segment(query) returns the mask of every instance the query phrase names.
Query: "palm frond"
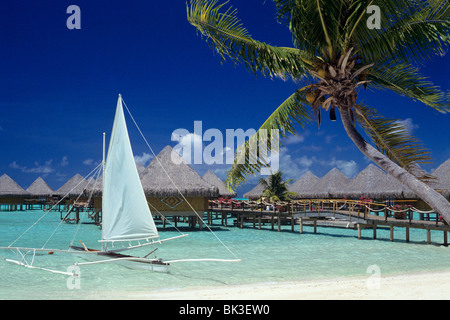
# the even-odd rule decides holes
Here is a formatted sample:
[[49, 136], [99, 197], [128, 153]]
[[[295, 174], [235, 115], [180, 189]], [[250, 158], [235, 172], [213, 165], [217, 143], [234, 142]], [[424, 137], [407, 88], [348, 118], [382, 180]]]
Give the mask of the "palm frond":
[[392, 60], [386, 62], [381, 61], [371, 68], [367, 76], [367, 80], [371, 81], [368, 85], [377, 87], [378, 89], [383, 88], [389, 89], [399, 94], [421, 102], [435, 109], [440, 112], [446, 112], [450, 111], [450, 106], [448, 96], [419, 72], [419, 70], [409, 65], [403, 64], [398, 61]]
[[305, 1], [283, 0], [274, 0], [277, 10], [277, 17], [278, 21], [283, 22], [287, 25], [293, 36], [294, 45], [303, 51], [313, 56], [317, 55], [331, 59], [335, 48], [335, 40], [340, 31], [340, 29], [333, 27], [339, 25], [339, 17], [342, 7], [342, 0], [317, 0]]
[[375, 145], [377, 149], [398, 165], [412, 174], [423, 180], [431, 180], [431, 176], [417, 170], [417, 166], [423, 163], [429, 163], [431, 159], [429, 152], [418, 139], [412, 136], [404, 125], [397, 119], [393, 119], [385, 118], [378, 113], [375, 109], [360, 104], [355, 107], [356, 119], [365, 131]]
[[352, 41], [358, 44], [359, 52], [361, 56], [371, 61], [375, 61], [389, 56], [409, 63], [412, 61], [420, 62], [431, 58], [436, 55], [444, 55], [450, 44], [450, 5], [448, 0], [404, 1], [379, 0], [375, 3], [380, 6], [382, 15], [382, 26], [381, 30], [369, 30], [363, 23], [359, 25], [352, 37]]
[[225, 4], [218, 4], [218, 0], [191, 0], [190, 4], [187, 8], [187, 18], [190, 24], [196, 27], [202, 36], [207, 37], [207, 42], [211, 41], [212, 46], [220, 55], [223, 62], [227, 56], [235, 63], [242, 63], [250, 70], [255, 73], [259, 72], [265, 76], [275, 77], [276, 76], [285, 77], [289, 75], [297, 79], [302, 77], [308, 70], [310, 64], [314, 64], [315, 57], [308, 56], [298, 49], [272, 46], [268, 44], [252, 39], [249, 33], [237, 16], [237, 10], [230, 7], [223, 12], [221, 10]]
[[[244, 182], [249, 175], [254, 175], [267, 165], [264, 158], [258, 156], [262, 154], [267, 155], [274, 150], [272, 145], [272, 141], [277, 142], [273, 135], [273, 130], [276, 130], [277, 134], [282, 137], [286, 137], [287, 133], [296, 134], [296, 126], [305, 127], [310, 120], [309, 105], [305, 98], [305, 90], [300, 89], [294, 93], [281, 104], [263, 124], [253, 136], [242, 145], [238, 147], [236, 153], [233, 165], [228, 172], [226, 183], [229, 189], [234, 189]], [[259, 142], [264, 140], [264, 145]]]

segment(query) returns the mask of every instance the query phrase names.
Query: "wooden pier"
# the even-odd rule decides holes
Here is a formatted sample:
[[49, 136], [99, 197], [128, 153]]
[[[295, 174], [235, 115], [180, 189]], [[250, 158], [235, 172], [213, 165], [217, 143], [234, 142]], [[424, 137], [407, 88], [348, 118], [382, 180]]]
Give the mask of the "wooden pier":
[[[443, 245], [448, 245], [448, 234], [450, 228], [434, 211], [421, 211], [409, 205], [404, 210], [397, 210], [390, 206], [379, 203], [368, 203], [352, 200], [309, 199], [284, 203], [270, 203], [250, 201], [230, 201], [226, 203], [216, 200], [210, 200], [208, 209], [201, 218], [193, 213], [183, 213], [163, 215], [152, 211], [155, 221], [162, 224], [162, 228], [166, 227], [167, 221], [176, 228], [180, 220], [191, 228], [198, 226], [199, 230], [203, 230], [203, 221], [211, 226], [219, 220], [221, 225], [227, 227], [231, 218], [234, 226], [241, 228], [250, 226], [260, 230], [268, 225], [271, 230], [281, 232], [284, 226], [289, 226], [292, 233], [295, 229], [295, 225], [299, 225], [299, 234], [303, 233], [305, 227], [312, 227], [314, 233], [318, 233], [318, 228], [342, 228], [355, 230], [357, 239], [363, 239], [362, 229], [373, 229], [371, 239], [377, 239], [377, 229], [390, 229], [389, 241], [394, 241], [395, 229], [402, 228], [405, 235], [406, 242], [410, 242], [410, 229], [421, 229], [426, 231], [426, 243], [431, 244], [431, 231], [443, 231]], [[83, 202], [78, 201], [76, 205], [72, 202], [61, 203], [56, 206], [51, 202], [47, 201], [43, 203], [1, 204], [0, 210], [11, 211], [22, 211], [40, 208], [46, 210], [60, 211], [60, 219], [70, 223], [81, 223], [80, 212], [86, 213], [91, 221], [87, 223], [101, 224], [101, 211]]]
[[[214, 215], [220, 220], [222, 225], [227, 226], [228, 217], [234, 217], [234, 225], [241, 228], [249, 224], [256, 228], [261, 229], [262, 225], [270, 224], [272, 230], [282, 231], [282, 225], [289, 225], [293, 233], [295, 225], [299, 225], [299, 233], [303, 234], [304, 226], [313, 226], [313, 232], [317, 233], [318, 227], [353, 229], [357, 231], [357, 238], [362, 240], [362, 229], [373, 229], [372, 238], [377, 240], [377, 228], [390, 229], [390, 241], [394, 241], [394, 228], [403, 228], [406, 236], [406, 242], [410, 242], [410, 229], [419, 229], [426, 230], [427, 243], [431, 245], [431, 231], [443, 231], [443, 245], [448, 246], [448, 234], [450, 227], [444, 221], [440, 221], [439, 217], [435, 212], [418, 210], [410, 205], [402, 210], [396, 210], [392, 207], [383, 204], [363, 203], [359, 201], [349, 200], [312, 199], [282, 204], [273, 204], [248, 201], [221, 203], [216, 200], [211, 202], [207, 214], [207, 224], [212, 224]], [[420, 219], [413, 219], [413, 212], [417, 212]]]

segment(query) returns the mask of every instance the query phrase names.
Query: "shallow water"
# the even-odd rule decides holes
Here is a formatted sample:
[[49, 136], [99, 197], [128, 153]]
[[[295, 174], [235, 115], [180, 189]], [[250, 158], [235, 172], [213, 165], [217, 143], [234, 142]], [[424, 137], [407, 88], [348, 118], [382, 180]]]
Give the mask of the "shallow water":
[[[438, 245], [444, 241], [442, 232], [431, 231], [433, 245], [426, 245], [426, 231], [410, 229], [410, 243], [406, 243], [404, 228], [395, 229], [395, 242], [389, 242], [389, 229], [378, 229], [377, 240], [372, 240], [372, 229], [362, 230], [363, 239], [359, 241], [355, 230], [318, 227], [318, 233], [314, 235], [312, 227], [304, 226], [304, 234], [299, 234], [298, 225], [293, 233], [290, 226], [283, 227], [282, 232], [271, 231], [270, 223], [259, 230], [249, 227], [242, 229], [234, 227], [230, 218], [227, 229], [219, 225], [220, 220], [215, 220], [212, 228], [214, 232], [236, 256], [243, 260], [239, 263], [191, 262], [172, 264], [168, 274], [154, 272], [131, 270], [115, 264], [100, 264], [80, 267], [81, 275], [78, 282], [69, 276], [24, 268], [0, 259], [0, 299], [104, 299], [122, 297], [127, 294], [142, 293], [158, 290], [173, 290], [198, 287], [336, 278], [351, 276], [369, 276], [368, 268], [375, 264], [382, 275], [386, 275], [450, 270], [450, 248]], [[73, 238], [76, 245], [81, 239], [88, 247], [99, 248], [98, 240], [101, 236], [100, 228], [92, 224], [60, 224], [59, 213], [50, 213], [13, 245], [20, 246], [42, 247], [56, 227], [61, 225], [44, 247], [65, 249]], [[205, 228], [201, 231], [191, 230], [179, 223], [179, 228], [190, 236], [162, 244], [156, 252], [158, 258], [166, 260], [202, 258], [214, 258], [233, 259], [233, 255]], [[35, 210], [26, 212], [0, 212], [0, 246], [8, 246], [44, 214]], [[34, 265], [64, 271], [75, 262], [85, 262], [80, 258], [73, 255], [55, 253], [51, 255], [44, 253], [35, 256]], [[158, 224], [161, 238], [176, 236], [179, 232], [170, 227], [163, 229]], [[16, 255], [8, 251], [0, 252], [0, 257], [17, 259]], [[144, 255], [153, 250], [150, 246], [134, 251], [139, 255]]]

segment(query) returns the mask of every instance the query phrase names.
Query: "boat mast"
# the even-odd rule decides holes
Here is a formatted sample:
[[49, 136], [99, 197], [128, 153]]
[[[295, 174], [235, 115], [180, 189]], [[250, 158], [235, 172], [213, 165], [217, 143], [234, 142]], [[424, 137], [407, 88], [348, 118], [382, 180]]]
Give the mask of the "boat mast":
[[[103, 151], [102, 170], [104, 174], [105, 166], [105, 135], [106, 135], [104, 131], [103, 134]], [[102, 179], [104, 180], [104, 175]]]
[[[106, 134], [107, 133], [103, 132], [103, 147], [102, 164], [102, 173], [103, 171], [102, 178], [102, 212], [103, 210], [103, 192], [105, 176], [105, 139]], [[102, 250], [106, 250], [106, 244], [102, 244]], [[102, 240], [103, 238], [103, 233], [102, 235]], [[103, 211], [102, 214], [103, 216]]]

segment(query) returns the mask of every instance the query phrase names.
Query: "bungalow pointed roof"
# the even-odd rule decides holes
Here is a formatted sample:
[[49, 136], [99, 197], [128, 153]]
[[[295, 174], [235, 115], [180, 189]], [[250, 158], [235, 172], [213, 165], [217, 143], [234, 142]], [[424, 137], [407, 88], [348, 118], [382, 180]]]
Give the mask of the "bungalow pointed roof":
[[363, 196], [374, 197], [376, 196], [376, 190], [378, 186], [386, 177], [386, 173], [379, 168], [373, 164], [369, 164], [366, 168], [359, 173], [351, 182], [349, 186], [347, 187], [346, 192], [350, 197], [359, 197]]
[[317, 181], [317, 183], [312, 187], [311, 196], [319, 198], [339, 198], [346, 195], [345, 194], [346, 187], [350, 184], [351, 180], [346, 176], [342, 172], [336, 168], [332, 168], [327, 174]]
[[219, 192], [219, 196], [230, 197], [235, 197], [237, 193], [234, 193], [228, 189], [222, 180], [215, 174], [210, 170], [208, 170], [203, 176], [202, 178], [208, 183], [213, 186], [219, 187], [218, 188]]
[[310, 193], [311, 195], [312, 188], [319, 180], [319, 178], [310, 171], [308, 171], [297, 180], [289, 187], [289, 191], [297, 193], [299, 198], [307, 198]]
[[41, 177], [38, 177], [27, 189], [28, 192], [33, 195], [42, 196], [47, 196], [53, 194], [54, 192], [48, 185]]
[[431, 183], [431, 186], [435, 189], [440, 190], [444, 195], [448, 197], [450, 194], [450, 159], [448, 159], [432, 172], [432, 176], [433, 176], [437, 179]]
[[6, 174], [3, 174], [0, 178], [0, 196], [15, 196], [28, 195], [30, 194], [21, 187], [11, 178]]
[[[244, 194], [244, 198], [254, 199], [258, 199], [262, 197], [263, 191], [264, 193], [265, 188], [262, 184], [258, 183], [255, 187], [246, 193]], [[269, 178], [266, 178], [266, 182], [267, 180]]]
[[218, 195], [218, 188], [211, 185], [204, 181], [199, 174], [190, 167], [182, 157], [175, 151], [170, 146], [166, 146], [151, 162], [143, 174], [141, 180], [144, 191], [149, 196], [170, 196], [168, 195], [179, 196], [178, 190], [185, 196], [195, 196], [214, 197]]
[[83, 177], [79, 174], [76, 174], [55, 192], [63, 196], [68, 194], [69, 195], [79, 195], [84, 192], [85, 189], [88, 184], [88, 181]]
[[146, 168], [145, 167], [141, 162], [136, 162], [136, 165], [138, 173], [140, 178], [142, 178], [143, 174], [144, 173]]
[[380, 181], [375, 189], [375, 197], [389, 199], [387, 198], [393, 199], [416, 198], [416, 196], [408, 187], [404, 185], [391, 175], [386, 174], [384, 178]]

